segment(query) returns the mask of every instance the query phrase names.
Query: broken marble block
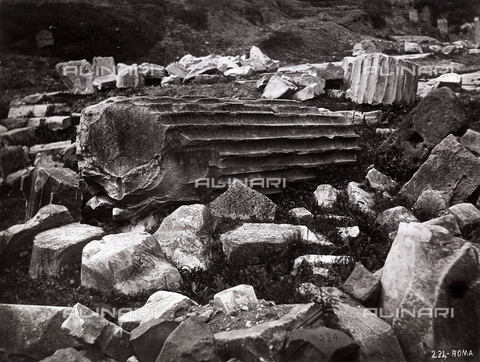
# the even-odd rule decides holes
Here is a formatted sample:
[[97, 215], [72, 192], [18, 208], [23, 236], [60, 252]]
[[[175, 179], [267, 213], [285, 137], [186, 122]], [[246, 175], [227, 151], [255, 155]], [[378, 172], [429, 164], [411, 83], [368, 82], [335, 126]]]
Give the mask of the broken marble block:
[[291, 95], [297, 90], [297, 85], [296, 87], [293, 83], [276, 75], [271, 77], [264, 90], [262, 97], [270, 99], [287, 98]]
[[226, 313], [230, 313], [239, 307], [243, 305], [254, 304], [259, 304], [253, 287], [249, 285], [242, 284], [219, 292], [214, 295], [214, 304], [224, 309]]
[[376, 307], [380, 289], [380, 276], [373, 274], [369, 271], [359, 262], [357, 262], [354, 269], [345, 283], [344, 282], [343, 288], [348, 294], [359, 301], [363, 305], [366, 307]]
[[84, 59], [82, 60], [65, 62], [57, 64], [55, 68], [57, 72], [71, 93], [85, 95], [94, 93], [93, 83], [94, 75], [94, 70], [91, 64]]
[[49, 204], [65, 205], [76, 222], [80, 219], [81, 208], [83, 200], [83, 196], [81, 188], [81, 180], [77, 173], [70, 169], [64, 168], [50, 168], [34, 167], [23, 179], [22, 190], [27, 200], [26, 217], [31, 218], [42, 207]]
[[125, 295], [142, 293], [159, 290], [178, 290], [182, 281], [181, 277], [177, 269], [165, 261], [163, 253], [156, 239], [147, 233], [138, 233], [133, 232], [108, 235], [99, 240], [92, 241], [83, 248], [81, 271], [81, 283], [83, 287], [92, 288], [107, 293], [114, 291]]
[[106, 234], [102, 228], [85, 224], [72, 223], [70, 224], [44, 231], [36, 235], [33, 241], [33, 247], [32, 256], [30, 262], [29, 274], [32, 279], [43, 278], [60, 278], [77, 269], [80, 271], [82, 252], [85, 245], [91, 241], [100, 239]]
[[332, 207], [336, 202], [340, 193], [340, 191], [328, 184], [323, 184], [318, 186], [314, 192], [314, 196], [317, 202], [317, 205], [321, 207], [328, 208]]

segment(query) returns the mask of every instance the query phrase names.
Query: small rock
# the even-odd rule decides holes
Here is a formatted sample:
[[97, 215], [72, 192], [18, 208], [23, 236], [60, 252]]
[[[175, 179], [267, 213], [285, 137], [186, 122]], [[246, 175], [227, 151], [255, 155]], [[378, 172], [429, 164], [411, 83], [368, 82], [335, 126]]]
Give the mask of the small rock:
[[204, 205], [197, 204], [193, 205], [184, 205], [180, 207], [164, 219], [154, 235], [165, 255], [166, 259], [179, 269], [186, 268], [193, 270], [194, 268], [206, 269], [210, 262], [209, 258], [210, 246], [213, 242], [213, 237], [212, 235], [215, 225], [214, 219], [208, 207]]
[[380, 172], [374, 168], [372, 168], [367, 172], [366, 179], [372, 188], [381, 191], [385, 191], [390, 192], [398, 188], [398, 183], [389, 177]]
[[449, 201], [450, 197], [445, 192], [434, 190], [425, 190], [419, 197], [413, 207], [414, 212], [418, 219], [422, 221], [426, 221], [437, 217], [441, 215], [449, 206]]
[[304, 101], [309, 99], [313, 99], [321, 93], [320, 87], [316, 84], [310, 84], [301, 90], [297, 92], [292, 95], [292, 99], [300, 101]]
[[360, 43], [355, 44], [353, 48], [353, 53], [351, 54], [355, 57], [364, 54], [376, 53], [377, 49], [374, 43], [370, 40], [365, 40]]
[[354, 269], [345, 283], [344, 282], [343, 288], [349, 295], [356, 299], [366, 307], [376, 307], [380, 289], [380, 276], [376, 276], [369, 271], [359, 262], [357, 262]]
[[94, 71], [92, 65], [84, 59], [82, 60], [65, 62], [57, 64], [55, 68], [61, 78], [72, 94], [80, 94], [85, 95], [94, 93], [93, 83], [94, 75]]
[[410, 54], [416, 54], [423, 53], [423, 51], [419, 44], [414, 42], [408, 42], [406, 41], [404, 45], [404, 49], [405, 53]]
[[314, 196], [317, 202], [317, 205], [321, 207], [328, 208], [332, 207], [334, 205], [338, 198], [340, 191], [336, 189], [332, 186], [328, 184], [323, 184], [318, 186], [314, 192]]
[[133, 349], [130, 343], [130, 334], [118, 326], [110, 322], [93, 311], [77, 302], [68, 318], [63, 323], [61, 328], [84, 345], [98, 348], [104, 354], [120, 362], [126, 362], [129, 357], [133, 354]]
[[290, 210], [289, 213], [295, 220], [298, 223], [309, 223], [314, 221], [314, 217], [312, 213], [305, 208], [303, 207], [299, 207]]
[[214, 304], [223, 309], [229, 314], [241, 305], [252, 304], [259, 304], [253, 287], [249, 285], [242, 284], [222, 291], [214, 295]]
[[114, 75], [116, 75], [116, 69], [115, 62], [113, 57], [94, 57], [92, 61], [93, 70], [94, 76], [94, 80], [96, 80], [102, 77]]
[[456, 218], [462, 234], [466, 240], [478, 239], [480, 235], [480, 210], [470, 203], [464, 203], [451, 206], [449, 209], [453, 214]]
[[178, 326], [167, 338], [161, 351], [156, 360], [158, 362], [168, 361], [183, 362], [220, 362], [222, 361], [218, 355], [214, 336], [208, 326], [193, 319], [187, 319]]
[[209, 204], [212, 214], [217, 221], [232, 220], [251, 221], [266, 222], [274, 220], [277, 209], [277, 205], [271, 201], [268, 197], [259, 192], [254, 190], [240, 182], [236, 180], [232, 182], [227, 191], [222, 194]]
[[271, 77], [263, 92], [262, 97], [270, 99], [287, 98], [297, 90], [297, 87], [292, 83], [276, 75]]
[[358, 226], [354, 226], [352, 227], [343, 227], [337, 228], [339, 235], [343, 241], [348, 241], [348, 239], [358, 237], [360, 234], [360, 230]]
[[459, 74], [453, 73], [446, 73], [441, 75], [441, 76], [437, 78], [438, 82], [438, 88], [445, 87], [447, 87], [453, 90], [453, 91], [457, 91], [461, 90], [462, 84], [462, 78]]
[[373, 196], [369, 193], [361, 188], [359, 183], [354, 182], [350, 182], [347, 187], [347, 191], [349, 199], [349, 202], [359, 208], [360, 211], [366, 214], [373, 215], [374, 213], [375, 202]]
[[168, 337], [179, 325], [179, 323], [161, 318], [162, 319], [153, 319], [143, 323], [133, 330], [131, 331], [130, 342], [140, 362], [155, 362], [162, 349], [165, 342]]
[[480, 132], [477, 132], [470, 129], [468, 129], [466, 133], [461, 137], [460, 142], [464, 147], [477, 156], [480, 156]]
[[132, 331], [140, 325], [159, 318], [173, 319], [179, 316], [185, 315], [190, 308], [198, 304], [189, 298], [179, 293], [163, 291], [158, 291], [150, 296], [144, 306], [134, 311], [124, 314], [118, 318], [119, 325], [124, 329], [128, 331]]
[[375, 222], [379, 225], [380, 228], [386, 232], [386, 234], [397, 231], [399, 224], [402, 222], [410, 223], [411, 222], [418, 222], [418, 219], [414, 216], [412, 212], [407, 209], [403, 206], [396, 206], [398, 207], [391, 208], [384, 211], [378, 215]]

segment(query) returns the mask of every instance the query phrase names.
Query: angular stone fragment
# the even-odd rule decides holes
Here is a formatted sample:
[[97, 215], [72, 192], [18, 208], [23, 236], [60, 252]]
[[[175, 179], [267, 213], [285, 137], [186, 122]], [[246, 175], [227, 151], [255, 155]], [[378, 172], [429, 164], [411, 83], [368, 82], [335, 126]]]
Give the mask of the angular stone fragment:
[[59, 278], [72, 271], [77, 269], [80, 271], [82, 252], [85, 245], [91, 241], [100, 239], [106, 234], [102, 228], [84, 224], [73, 223], [39, 233], [34, 237], [32, 256], [30, 262], [29, 274], [31, 278], [36, 279], [42, 277], [55, 277]]
[[480, 156], [480, 132], [477, 132], [470, 129], [468, 129], [466, 133], [461, 137], [460, 142], [464, 147], [477, 156]]
[[297, 92], [292, 95], [292, 99], [300, 101], [304, 101], [309, 99], [313, 99], [321, 93], [320, 88], [318, 85], [314, 84], [310, 84], [301, 90]]
[[375, 202], [372, 194], [360, 188], [360, 184], [354, 182], [350, 182], [347, 187], [347, 191], [349, 202], [359, 208], [360, 211], [366, 214], [373, 215], [374, 211]]
[[61, 226], [72, 222], [73, 220], [68, 210], [65, 206], [50, 204], [41, 208], [34, 217], [29, 220], [24, 224], [15, 225], [6, 230], [0, 232], [0, 254], [2, 254], [2, 259], [8, 259], [13, 255], [32, 248], [35, 235], [45, 230]]
[[294, 329], [290, 334], [284, 350], [284, 355], [285, 361], [294, 362], [340, 361], [360, 362], [360, 346], [351, 338], [341, 331], [321, 326], [311, 329]]
[[380, 172], [374, 168], [372, 168], [367, 172], [366, 179], [371, 187], [377, 190], [382, 191], [386, 191], [388, 192], [394, 190], [398, 187], [398, 183], [389, 177]]
[[234, 310], [242, 305], [253, 304], [259, 304], [253, 287], [249, 285], [242, 284], [219, 292], [214, 295], [214, 304], [224, 309], [227, 314], [233, 312]]
[[425, 190], [418, 198], [414, 205], [413, 209], [416, 216], [422, 221], [426, 221], [439, 216], [448, 208], [451, 195], [445, 192], [434, 190]]
[[133, 349], [130, 343], [130, 334], [118, 326], [110, 322], [95, 312], [79, 303], [73, 306], [71, 313], [61, 326], [63, 330], [83, 344], [92, 347], [96, 347], [104, 354], [120, 362], [125, 362], [133, 353]]
[[312, 213], [305, 208], [303, 207], [298, 207], [300, 208], [295, 208], [290, 210], [289, 213], [294, 219], [297, 223], [309, 223], [314, 221], [314, 217]]
[[225, 360], [232, 358], [236, 358], [242, 361], [262, 361], [272, 362], [280, 358], [285, 339], [289, 331], [300, 325], [303, 321], [319, 310], [313, 303], [305, 304], [292, 305], [291, 311], [279, 319], [259, 324], [247, 329], [234, 330], [215, 333], [215, 339], [217, 343], [220, 356]]
[[58, 349], [76, 346], [75, 340], [60, 328], [71, 312], [71, 308], [61, 307], [14, 304], [0, 304], [0, 348], [3, 348], [8, 354], [27, 355], [36, 359], [42, 359], [51, 355]]
[[328, 208], [333, 206], [337, 200], [340, 192], [332, 186], [328, 184], [323, 184], [318, 186], [314, 192], [314, 196], [317, 202], [317, 206]]
[[376, 307], [380, 288], [380, 276], [376, 276], [369, 271], [359, 262], [357, 262], [353, 271], [343, 286], [343, 289], [351, 296], [359, 301], [363, 305], [366, 307]]
[[430, 226], [414, 223], [402, 223], [386, 260], [381, 281], [380, 307], [383, 318], [391, 324], [398, 338], [406, 357], [410, 361], [424, 360], [431, 358], [431, 351], [440, 349], [453, 350], [472, 350], [475, 355], [479, 353], [478, 335], [469, 332], [477, 328], [480, 317], [480, 310], [473, 308], [478, 292], [475, 286], [480, 277], [479, 252], [473, 245]]
[[399, 166], [414, 171], [428, 158], [430, 151], [450, 134], [462, 134], [467, 127], [468, 123], [464, 109], [458, 101], [454, 93], [448, 88], [441, 88], [432, 91], [412, 110], [402, 122], [395, 133], [381, 145], [380, 152], [392, 152], [400, 155], [396, 156], [401, 160]]
[[262, 97], [270, 99], [287, 98], [297, 90], [297, 87], [292, 83], [276, 75], [272, 76], [268, 82], [262, 95]]
[[35, 143], [35, 127], [26, 127], [22, 128], [13, 129], [4, 133], [0, 134], [0, 146], [10, 146], [17, 145], [30, 146]]
[[82, 253], [81, 282], [82, 286], [95, 289], [107, 293], [114, 291], [125, 295], [139, 293], [143, 293], [154, 290], [178, 290], [181, 283], [181, 277], [177, 269], [165, 261], [160, 246], [154, 237], [146, 233], [138, 233], [132, 232], [108, 235], [101, 239], [93, 241], [85, 246]]
[[401, 60], [379, 53], [362, 55], [356, 58], [353, 63], [350, 73], [344, 77], [350, 80], [349, 86], [352, 90], [353, 101], [359, 104], [391, 104], [395, 103], [411, 105], [415, 102], [419, 76], [418, 71], [418, 66], [407, 61]]
[[131, 331], [130, 342], [140, 362], [155, 362], [162, 349], [165, 342], [169, 335], [178, 327], [180, 323], [175, 321], [171, 321], [161, 318], [163, 319], [154, 319], [143, 323], [133, 330]]
[[408, 223], [411, 222], [418, 222], [418, 219], [414, 216], [412, 212], [403, 206], [396, 206], [398, 207], [391, 208], [384, 211], [378, 215], [375, 222], [378, 224], [381, 229], [385, 231], [387, 235], [398, 230], [398, 225], [402, 222]]
[[326, 245], [332, 245], [324, 240], [319, 240], [316, 235], [305, 226], [301, 225], [258, 223], [246, 223], [236, 229], [221, 235], [220, 240], [224, 252], [228, 260], [232, 263], [238, 265], [245, 265], [258, 264], [262, 258], [267, 258], [275, 254], [280, 254], [285, 251], [289, 244], [293, 242], [300, 242], [305, 244]]
[[36, 167], [29, 172], [23, 179], [22, 191], [23, 191], [27, 200], [27, 205], [26, 212], [27, 218], [31, 218], [40, 208], [51, 203], [66, 206], [76, 222], [80, 219], [81, 208], [83, 200], [83, 196], [81, 188], [81, 181], [77, 173], [70, 169], [64, 168], [48, 168]]
[[453, 73], [446, 73], [441, 75], [441, 76], [437, 78], [438, 82], [438, 88], [443, 87], [447, 87], [453, 90], [453, 91], [457, 91], [461, 90], [462, 86], [462, 78], [459, 74]]
[[241, 182], [234, 180], [226, 192], [222, 194], [209, 204], [212, 214], [218, 221], [229, 220], [254, 221], [265, 222], [274, 220], [277, 209], [277, 205], [264, 195], [252, 189]]
[[470, 203], [463, 203], [461, 204], [457, 204], [450, 207], [449, 210], [453, 213], [456, 218], [462, 234], [465, 239], [470, 240], [479, 233], [480, 229], [480, 210]]
[[410, 54], [414, 54], [423, 53], [422, 49], [418, 43], [413, 42], [409, 42], [405, 41], [404, 45], [404, 49], [405, 53]]
[[[11, 119], [37, 117], [44, 117], [52, 115], [55, 107], [53, 104], [36, 104], [34, 105], [20, 105], [14, 106], [9, 108], [8, 118]], [[19, 128], [17, 127], [11, 127], [14, 128]]]
[[21, 146], [12, 146], [0, 148], [0, 175], [4, 180], [10, 174], [26, 167], [27, 160], [25, 156], [25, 152]]
[[187, 319], [178, 326], [167, 338], [161, 351], [156, 360], [158, 362], [168, 361], [185, 362], [222, 362], [218, 354], [216, 347], [216, 341], [213, 334], [208, 326], [203, 323], [191, 319]]
[[164, 318], [169, 319], [173, 319], [186, 314], [190, 307], [198, 305], [189, 298], [179, 293], [164, 291], [158, 291], [150, 296], [144, 306], [134, 311], [126, 313], [119, 317], [118, 322], [121, 327], [128, 331], [132, 331], [140, 325], [156, 319]]
[[162, 223], [154, 235], [167, 259], [176, 267], [181, 269], [186, 268], [192, 270], [196, 268], [206, 269], [210, 262], [209, 257], [211, 251], [210, 248], [213, 242], [213, 232], [215, 223], [209, 208], [204, 205], [197, 204], [195, 205], [184, 205], [180, 207], [164, 219]]
[[453, 204], [465, 201], [480, 185], [480, 160], [461, 145], [453, 135], [449, 135], [433, 149], [428, 159], [402, 188], [400, 194], [415, 201], [425, 190], [430, 189], [444, 191], [451, 196], [450, 204]]
[[65, 62], [57, 64], [55, 68], [61, 78], [72, 94], [94, 94], [93, 82], [94, 77], [94, 70], [91, 64], [84, 59], [82, 60]]

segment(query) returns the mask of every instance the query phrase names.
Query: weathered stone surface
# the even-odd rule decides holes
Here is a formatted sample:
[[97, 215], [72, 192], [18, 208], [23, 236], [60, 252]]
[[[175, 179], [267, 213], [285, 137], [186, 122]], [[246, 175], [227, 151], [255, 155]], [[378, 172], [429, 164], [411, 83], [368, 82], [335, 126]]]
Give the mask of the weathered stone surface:
[[414, 54], [423, 53], [423, 51], [419, 44], [414, 42], [409, 42], [405, 41], [404, 45], [404, 49], [405, 53], [410, 54]]
[[246, 65], [247, 66], [243, 66], [236, 68], [230, 69], [224, 72], [225, 77], [226, 76], [235, 77], [247, 77], [251, 76], [255, 74], [255, 70], [250, 66]]
[[81, 181], [77, 173], [70, 169], [64, 168], [47, 168], [37, 167], [30, 170], [23, 180], [22, 190], [27, 200], [26, 217], [31, 218], [41, 207], [51, 204], [65, 205], [76, 222], [80, 219], [81, 208], [83, 200], [83, 196], [81, 188]]
[[316, 176], [318, 166], [325, 164], [345, 164], [355, 162], [357, 136], [346, 119], [339, 115], [323, 115], [314, 107], [308, 107], [299, 102], [280, 100], [251, 100], [247, 102], [209, 98], [202, 99], [141, 97], [128, 99], [119, 97], [110, 99], [84, 110], [79, 126], [77, 152], [79, 156], [79, 169], [94, 194], [105, 193], [117, 202], [115, 207], [125, 210], [124, 217], [142, 217], [164, 206], [200, 200], [203, 191], [210, 193], [220, 183], [227, 184], [229, 179], [237, 178], [266, 193], [281, 192], [287, 182], [310, 179]]
[[98, 79], [98, 78], [112, 75], [116, 75], [116, 67], [115, 62], [113, 57], [98, 57], [98, 56], [93, 58], [92, 62], [92, 66], [94, 75], [94, 80]]
[[[8, 119], [15, 119], [29, 117], [44, 117], [52, 115], [55, 107], [53, 104], [37, 104], [33, 105], [21, 105], [13, 106], [9, 108]], [[17, 123], [15, 122], [15, 127], [10, 128], [19, 128]]]
[[444, 228], [452, 235], [456, 237], [461, 237], [462, 235], [456, 217], [452, 214], [447, 214], [427, 221], [422, 224], [429, 225], [435, 225], [440, 226]]
[[189, 298], [179, 293], [164, 291], [158, 291], [150, 296], [144, 306], [134, 311], [129, 312], [119, 317], [118, 321], [120, 326], [127, 331], [132, 331], [140, 325], [156, 319], [164, 318], [169, 319], [173, 319], [185, 315], [190, 307], [197, 305], [198, 304]]
[[116, 86], [117, 82], [117, 78], [118, 78], [116, 74], [109, 74], [111, 75], [107, 75], [96, 78], [93, 82], [93, 86], [97, 88], [100, 91], [108, 89], [114, 89]]
[[459, 74], [453, 73], [446, 73], [441, 75], [441, 76], [437, 78], [438, 82], [438, 88], [443, 87], [447, 87], [453, 90], [453, 91], [457, 91], [461, 90], [462, 86], [462, 78]]
[[108, 235], [101, 239], [93, 241], [85, 246], [82, 253], [81, 282], [82, 286], [99, 290], [107, 293], [114, 291], [122, 294], [143, 293], [154, 290], [176, 290], [180, 287], [181, 277], [177, 269], [165, 261], [160, 245], [154, 237], [146, 233], [138, 233], [133, 232]]
[[367, 307], [376, 307], [380, 288], [380, 276], [376, 276], [369, 271], [359, 262], [357, 262], [354, 269], [345, 283], [344, 282], [343, 288], [348, 294], [359, 301], [363, 305]]
[[411, 222], [418, 222], [418, 219], [414, 216], [412, 212], [403, 206], [399, 206], [392, 208], [388, 209], [382, 212], [377, 216], [376, 221], [380, 228], [384, 230], [388, 234], [397, 231], [398, 225], [402, 222], [408, 223]]
[[447, 195], [451, 195], [450, 203], [453, 204], [465, 201], [480, 185], [480, 160], [461, 145], [453, 135], [449, 135], [433, 149], [427, 161], [422, 165], [408, 182], [400, 189], [400, 194], [408, 198], [415, 200], [427, 189], [445, 191]]
[[295, 92], [297, 88], [293, 83], [274, 74], [270, 79], [266, 86], [264, 91], [262, 97], [270, 99], [287, 98]]
[[54, 353], [57, 349], [76, 346], [75, 340], [59, 328], [69, 315], [71, 308], [63, 307], [54, 307], [48, 306], [0, 304], [0, 348], [2, 348], [9, 354], [24, 354], [37, 359], [42, 359]]
[[373, 215], [374, 213], [373, 209], [375, 205], [375, 201], [374, 200], [373, 195], [366, 191], [361, 188], [359, 183], [354, 182], [350, 182], [347, 187], [347, 191], [349, 202], [359, 208], [360, 211], [366, 214]]
[[133, 349], [130, 343], [130, 334], [118, 326], [110, 322], [95, 312], [79, 303], [73, 306], [72, 311], [68, 317], [61, 326], [62, 330], [67, 332], [70, 335], [86, 346], [96, 347], [104, 354], [120, 362], [125, 362], [133, 353]]
[[306, 362], [329, 361], [343, 361], [360, 362], [360, 346], [351, 338], [341, 331], [325, 327], [318, 327], [311, 329], [294, 329], [290, 334], [284, 350], [284, 362]]
[[273, 254], [279, 254], [286, 250], [289, 244], [295, 241], [307, 244], [326, 245], [332, 245], [324, 240], [320, 240], [306, 226], [300, 225], [260, 223], [246, 223], [238, 228], [221, 235], [220, 238], [225, 255], [233, 264], [242, 265], [258, 264], [262, 258], [267, 258]]
[[457, 204], [450, 207], [449, 211], [453, 213], [456, 218], [462, 234], [465, 239], [471, 240], [475, 234], [477, 234], [480, 229], [480, 210], [470, 203], [464, 203], [460, 204]]
[[117, 66], [118, 71], [116, 87], [119, 88], [140, 88], [144, 86], [145, 82], [143, 74], [140, 72], [137, 63], [130, 66], [120, 63]]
[[234, 180], [230, 185], [227, 191], [222, 194], [209, 204], [213, 216], [219, 221], [229, 220], [254, 221], [264, 222], [269, 221], [274, 221], [276, 211], [278, 207], [267, 197], [259, 192], [252, 189], [241, 182]]
[[86, 357], [82, 353], [71, 347], [59, 349], [52, 355], [42, 360], [41, 362], [91, 362], [91, 360]]
[[167, 338], [161, 351], [156, 360], [158, 362], [168, 361], [185, 362], [222, 362], [216, 350], [216, 341], [213, 334], [207, 325], [203, 323], [190, 318], [180, 324]]
[[422, 221], [426, 221], [439, 216], [449, 207], [449, 201], [451, 197], [448, 193], [440, 191], [434, 190], [425, 190], [418, 198], [414, 205], [413, 209], [416, 216]]
[[480, 132], [477, 132], [470, 129], [468, 129], [466, 133], [460, 138], [460, 142], [464, 147], [477, 156], [480, 156]]
[[133, 330], [131, 331], [130, 342], [140, 362], [155, 362], [162, 349], [163, 345], [170, 334], [177, 328], [180, 323], [175, 321], [171, 321], [161, 318], [163, 319], [154, 319], [143, 323]]
[[459, 104], [455, 95], [449, 88], [441, 88], [432, 91], [412, 110], [402, 122], [395, 133], [383, 143], [380, 149], [381, 152], [387, 152], [392, 151], [399, 154], [399, 166], [414, 171], [428, 158], [430, 151], [446, 137], [450, 134], [462, 134], [465, 130], [468, 124], [463, 107]]
[[226, 313], [230, 313], [242, 305], [253, 304], [259, 304], [253, 287], [249, 285], [242, 284], [219, 292], [214, 295], [214, 304], [224, 309]]
[[29, 146], [35, 144], [35, 127], [26, 127], [22, 128], [13, 129], [4, 133], [0, 134], [0, 146], [5, 146], [22, 145]]
[[289, 213], [292, 217], [297, 223], [309, 223], [314, 221], [314, 217], [312, 213], [305, 208], [303, 207], [300, 207], [289, 210]]
[[38, 153], [53, 154], [57, 154], [63, 152], [67, 152], [65, 151], [71, 147], [72, 147], [72, 142], [69, 140], [65, 141], [61, 141], [45, 144], [38, 144], [33, 146], [29, 148], [29, 154], [31, 157], [35, 157]]
[[82, 60], [65, 62], [57, 64], [55, 68], [58, 74], [62, 80], [69, 89], [70, 92], [74, 94], [94, 94], [94, 89], [92, 84], [94, 77], [94, 73], [92, 65], [84, 59]]
[[252, 46], [250, 50], [250, 57], [248, 60], [249, 64], [257, 71], [270, 70], [276, 70], [279, 66], [279, 60], [273, 60], [266, 55], [256, 46]]
[[33, 242], [35, 235], [45, 230], [61, 226], [72, 222], [74, 220], [65, 206], [50, 204], [41, 208], [33, 218], [29, 220], [24, 224], [15, 225], [1, 232], [0, 233], [0, 254], [2, 255], [2, 259], [8, 259], [13, 255], [17, 255], [23, 251], [30, 250], [33, 246]]
[[55, 131], [64, 130], [68, 128], [72, 125], [72, 121], [70, 116], [53, 116], [49, 117], [35, 117], [29, 119], [28, 126], [36, 128], [43, 124], [47, 126], [51, 131]]
[[320, 87], [316, 84], [310, 84], [301, 90], [297, 92], [292, 95], [292, 99], [300, 101], [304, 101], [309, 99], [313, 99], [321, 93]]
[[0, 177], [4, 179], [10, 174], [26, 167], [27, 161], [24, 150], [21, 146], [12, 146], [0, 148]]
[[385, 191], [389, 192], [398, 188], [398, 183], [389, 177], [380, 172], [374, 168], [371, 168], [367, 173], [366, 178], [371, 188], [381, 191]]
[[396, 103], [412, 105], [415, 101], [418, 83], [418, 66], [410, 62], [398, 59], [379, 53], [362, 55], [356, 58], [353, 62], [351, 69], [344, 77], [350, 82], [346, 84], [352, 91], [352, 101], [359, 104], [365, 103], [370, 104], [392, 104]]
[[358, 303], [337, 288], [331, 287], [324, 287], [320, 288], [310, 283], [303, 283], [300, 287], [300, 292], [310, 298], [316, 299], [321, 298], [329, 300], [333, 307], [335, 315], [338, 319], [338, 324], [342, 330], [349, 332], [354, 339], [361, 347], [363, 356], [361, 360], [379, 362], [406, 362], [403, 353], [396, 336], [391, 326], [378, 317], [378, 311], [374, 309], [368, 309], [364, 308]]
[[231, 358], [236, 358], [242, 361], [256, 361], [263, 360], [269, 362], [276, 361], [275, 356], [279, 356], [289, 330], [293, 329], [318, 310], [316, 306], [312, 303], [308, 304], [292, 305], [291, 311], [277, 320], [259, 324], [247, 329], [234, 330], [215, 333], [215, 337], [218, 347], [219, 353], [223, 360], [227, 360]]
[[479, 352], [478, 335], [470, 331], [477, 330], [480, 317], [478, 309], [472, 308], [475, 303], [475, 288], [472, 288], [480, 276], [479, 252], [473, 245], [440, 230], [442, 228], [413, 223], [408, 224], [402, 223], [386, 260], [381, 281], [380, 306], [383, 319], [389, 322], [396, 333], [407, 360], [412, 361], [431, 359], [431, 351], [440, 349], [449, 350], [472, 350], [476, 356]]
[[100, 239], [106, 234], [102, 228], [84, 224], [71, 223], [67, 225], [41, 232], [34, 237], [32, 256], [30, 262], [29, 274], [31, 278], [36, 279], [42, 277], [61, 277], [65, 274], [77, 269], [80, 271], [82, 251], [85, 245], [91, 241]]
[[184, 205], [180, 207], [164, 219], [154, 236], [158, 242], [167, 260], [179, 269], [186, 268], [192, 270], [196, 268], [206, 269], [209, 263], [210, 248], [213, 242], [213, 232], [215, 224], [214, 220], [209, 208], [204, 205], [197, 204], [193, 205]]
[[317, 201], [317, 205], [321, 207], [329, 208], [333, 206], [337, 200], [340, 193], [340, 191], [328, 184], [323, 184], [318, 186], [314, 192], [314, 197]]
[[26, 127], [28, 124], [28, 118], [8, 118], [0, 120], [0, 125], [1, 125], [7, 128], [7, 130], [11, 130], [13, 129]]

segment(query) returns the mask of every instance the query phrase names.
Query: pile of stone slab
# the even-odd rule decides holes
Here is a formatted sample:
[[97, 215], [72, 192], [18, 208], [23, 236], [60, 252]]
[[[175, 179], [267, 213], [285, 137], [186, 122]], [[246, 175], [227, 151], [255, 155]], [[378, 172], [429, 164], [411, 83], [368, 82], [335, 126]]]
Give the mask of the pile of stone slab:
[[92, 94], [97, 90], [102, 90], [114, 88], [142, 88], [145, 84], [145, 80], [157, 80], [160, 85], [177, 84], [191, 80], [219, 76], [230, 78], [248, 77], [260, 72], [272, 71], [278, 69], [279, 61], [273, 60], [264, 54], [259, 48], [254, 46], [250, 51], [249, 57], [244, 56], [228, 56], [212, 55], [201, 57], [195, 57], [189, 54], [184, 56], [177, 62], [172, 63], [165, 67], [155, 64], [147, 63], [127, 65], [122, 63], [115, 64], [113, 57], [94, 57], [91, 64], [87, 60], [71, 61], [57, 64], [56, 70], [72, 94]]

